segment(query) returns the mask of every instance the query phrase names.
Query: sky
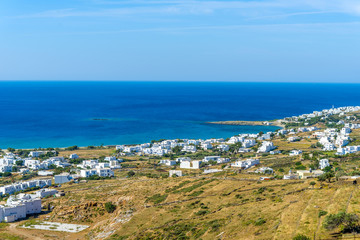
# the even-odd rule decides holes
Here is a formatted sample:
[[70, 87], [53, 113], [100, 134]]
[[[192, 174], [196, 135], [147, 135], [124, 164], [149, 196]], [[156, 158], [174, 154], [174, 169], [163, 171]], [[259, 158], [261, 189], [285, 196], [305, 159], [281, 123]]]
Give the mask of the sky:
[[260, 0], [254, 1], [214, 0], [45, 0], [0, 0], [0, 80], [110, 80], [139, 81], [234, 81], [257, 82], [347, 82], [360, 83], [360, 0]]

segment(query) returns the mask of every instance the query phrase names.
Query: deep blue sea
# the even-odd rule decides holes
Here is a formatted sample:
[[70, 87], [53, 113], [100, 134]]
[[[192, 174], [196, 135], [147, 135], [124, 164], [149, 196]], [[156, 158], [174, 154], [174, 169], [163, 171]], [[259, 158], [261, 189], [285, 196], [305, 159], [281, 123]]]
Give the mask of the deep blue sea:
[[[207, 124], [206, 121], [233, 120], [267, 120], [302, 114], [327, 108], [351, 105], [360, 105], [360, 84], [326, 84], [304, 83], [236, 83], [204, 82], [39, 82], [10, 82], [0, 82], [0, 148], [7, 148], [64, 147], [74, 145], [82, 146], [95, 145], [107, 145], [141, 143], [156, 139], [229, 137], [241, 133], [251, 133], [274, 130], [278, 127], [254, 126], [228, 126]], [[100, 121], [93, 119], [108, 119]]]

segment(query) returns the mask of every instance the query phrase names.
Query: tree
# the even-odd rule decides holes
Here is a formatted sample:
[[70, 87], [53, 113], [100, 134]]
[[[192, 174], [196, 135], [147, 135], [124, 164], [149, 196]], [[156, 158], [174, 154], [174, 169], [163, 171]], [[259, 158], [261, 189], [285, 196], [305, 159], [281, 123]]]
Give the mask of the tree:
[[182, 151], [182, 147], [180, 146], [174, 146], [176, 147], [172, 148], [172, 152], [177, 155], [180, 155]]
[[116, 207], [116, 205], [115, 205], [111, 202], [106, 202], [105, 205], [105, 210], [109, 213], [111, 213], [115, 211]]
[[74, 145], [76, 146], [71, 146], [64, 149], [68, 151], [73, 151], [78, 149], [78, 146]]
[[338, 181], [340, 177], [345, 176], [346, 176], [346, 173], [345, 172], [341, 170], [342, 171], [338, 171], [335, 176], [336, 180]]
[[330, 172], [331, 170], [331, 166], [328, 166], [324, 168], [323, 171], [326, 172]]
[[314, 187], [316, 184], [316, 182], [312, 181], [309, 183], [314, 189]]
[[331, 182], [331, 178], [334, 177], [334, 173], [332, 172], [327, 172], [323, 174], [318, 177], [319, 182], [320, 181], [324, 181], [328, 180], [329, 184]]
[[15, 149], [10, 147], [6, 149], [10, 152], [15, 152]]
[[16, 160], [15, 164], [18, 166], [22, 166], [23, 165], [23, 161], [21, 160]]
[[18, 171], [18, 167], [17, 166], [13, 166], [12, 168], [12, 172], [17, 172]]
[[358, 230], [359, 226], [359, 217], [355, 214], [348, 213], [344, 212], [340, 212], [336, 214], [331, 214], [327, 216], [326, 217], [324, 221], [323, 226], [325, 229], [332, 230], [338, 227], [342, 228], [342, 232], [352, 232]]

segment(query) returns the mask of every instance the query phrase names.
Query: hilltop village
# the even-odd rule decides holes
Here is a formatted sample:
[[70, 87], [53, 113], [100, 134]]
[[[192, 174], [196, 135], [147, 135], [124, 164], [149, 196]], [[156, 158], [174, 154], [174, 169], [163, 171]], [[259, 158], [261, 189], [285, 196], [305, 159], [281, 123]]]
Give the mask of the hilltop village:
[[[360, 105], [328, 109], [272, 121], [260, 122], [265, 125], [282, 125], [282, 129], [272, 132], [262, 132], [254, 134], [241, 134], [225, 139], [162, 139], [136, 145], [97, 146], [37, 149], [2, 149], [0, 161], [0, 223], [0, 235], [22, 239], [56, 239], [250, 239], [329, 239], [356, 233], [360, 228], [358, 199], [360, 192], [357, 186], [360, 179]], [[340, 219], [354, 219], [350, 224]]]

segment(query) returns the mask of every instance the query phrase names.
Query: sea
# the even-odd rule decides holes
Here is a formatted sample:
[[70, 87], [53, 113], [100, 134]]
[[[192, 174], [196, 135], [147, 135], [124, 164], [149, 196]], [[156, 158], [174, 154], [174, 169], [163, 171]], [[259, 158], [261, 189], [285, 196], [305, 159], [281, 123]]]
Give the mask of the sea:
[[279, 128], [274, 126], [236, 126], [207, 124], [211, 121], [242, 120], [270, 120], [293, 116], [333, 107], [360, 105], [360, 84], [281, 83], [214, 82], [137, 82], [103, 81], [0, 81], [0, 148], [37, 148], [77, 146], [90, 146], [145, 143], [152, 140], [184, 138], [192, 139], [227, 138], [242, 133], [252, 133], [273, 131]]

